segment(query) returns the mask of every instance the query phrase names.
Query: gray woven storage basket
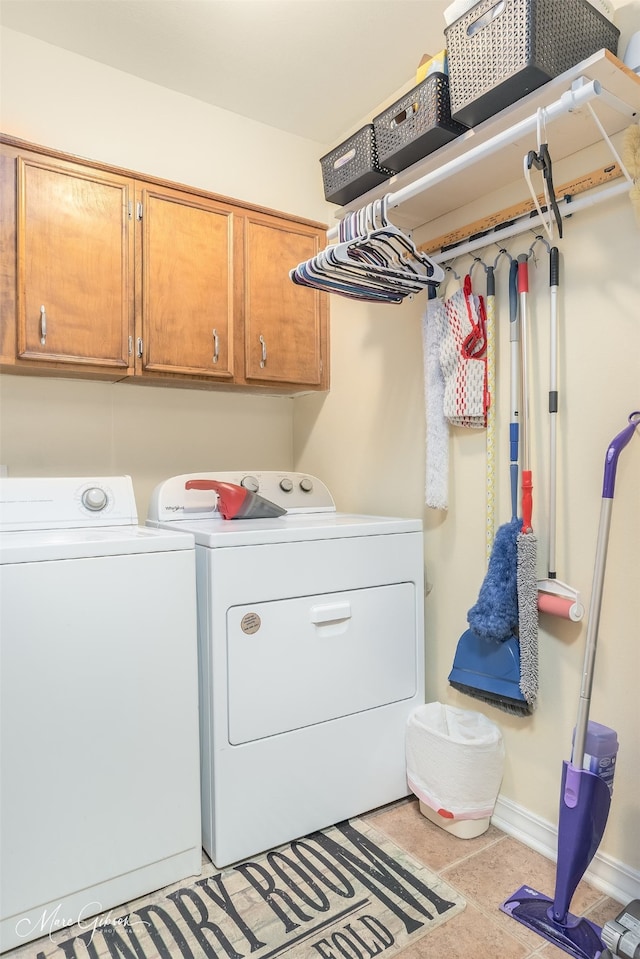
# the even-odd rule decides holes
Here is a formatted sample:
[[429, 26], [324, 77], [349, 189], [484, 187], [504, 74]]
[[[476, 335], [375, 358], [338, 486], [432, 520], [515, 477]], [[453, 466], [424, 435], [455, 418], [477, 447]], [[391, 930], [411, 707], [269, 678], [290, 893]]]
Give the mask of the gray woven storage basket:
[[616, 54], [620, 31], [587, 0], [482, 0], [445, 30], [449, 67], [449, 77], [452, 117], [472, 127], [494, 115], [535, 89], [604, 48]]
[[347, 203], [383, 182], [392, 175], [392, 171], [381, 166], [378, 160], [373, 123], [367, 125], [320, 159], [322, 171], [325, 197], [327, 201], [342, 205]]
[[448, 78], [445, 74], [436, 71], [375, 118], [373, 122], [378, 153], [381, 163], [395, 172], [399, 172], [468, 130], [465, 126], [451, 119]]

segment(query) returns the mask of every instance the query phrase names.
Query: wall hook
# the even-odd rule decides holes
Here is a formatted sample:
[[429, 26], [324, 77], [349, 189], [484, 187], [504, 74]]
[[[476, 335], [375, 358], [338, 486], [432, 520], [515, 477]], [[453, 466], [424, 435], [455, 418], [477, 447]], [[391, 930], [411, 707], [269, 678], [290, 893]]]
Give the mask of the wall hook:
[[504, 248], [499, 248], [499, 251], [497, 255], [494, 260], [493, 267], [494, 271], [496, 269], [501, 257], [504, 256], [508, 259], [509, 263], [513, 263], [514, 262], [513, 258], [509, 252]]
[[470, 266], [469, 270], [469, 274], [473, 281], [473, 270], [476, 265], [480, 265], [484, 268], [485, 274], [487, 273], [489, 268], [484, 262], [481, 258], [476, 256], [473, 260], [472, 264]]
[[551, 249], [550, 245], [546, 238], [540, 235], [536, 235], [534, 240], [529, 249], [528, 253], [528, 257], [533, 257], [535, 263], [534, 248], [535, 250], [536, 243], [540, 242], [544, 245], [548, 253], [550, 253]]
[[444, 268], [445, 272], [448, 272], [452, 274], [456, 280], [461, 281], [461, 277], [451, 265], [445, 265]]

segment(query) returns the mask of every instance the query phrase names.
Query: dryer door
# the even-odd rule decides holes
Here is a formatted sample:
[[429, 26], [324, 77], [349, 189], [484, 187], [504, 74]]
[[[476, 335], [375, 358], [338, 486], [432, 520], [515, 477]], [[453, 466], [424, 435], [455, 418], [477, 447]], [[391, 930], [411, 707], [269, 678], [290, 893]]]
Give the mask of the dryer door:
[[231, 607], [227, 611], [229, 741], [233, 746], [414, 697], [417, 688], [415, 586], [412, 582]]

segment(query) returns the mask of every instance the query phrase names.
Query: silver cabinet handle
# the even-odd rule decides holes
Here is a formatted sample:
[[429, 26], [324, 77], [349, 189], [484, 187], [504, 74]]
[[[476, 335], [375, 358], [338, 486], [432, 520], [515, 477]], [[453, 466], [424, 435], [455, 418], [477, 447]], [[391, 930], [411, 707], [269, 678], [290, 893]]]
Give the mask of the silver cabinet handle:
[[212, 332], [214, 344], [214, 350], [212, 360], [214, 364], [218, 363], [219, 357], [219, 336], [217, 330], [213, 328]]
[[265, 368], [267, 361], [267, 351], [266, 342], [263, 336], [261, 334], [259, 337], [259, 341], [261, 345], [261, 357], [260, 368]]
[[40, 341], [42, 345], [46, 345], [47, 327], [47, 323], [46, 310], [44, 305], [41, 305], [40, 312]]

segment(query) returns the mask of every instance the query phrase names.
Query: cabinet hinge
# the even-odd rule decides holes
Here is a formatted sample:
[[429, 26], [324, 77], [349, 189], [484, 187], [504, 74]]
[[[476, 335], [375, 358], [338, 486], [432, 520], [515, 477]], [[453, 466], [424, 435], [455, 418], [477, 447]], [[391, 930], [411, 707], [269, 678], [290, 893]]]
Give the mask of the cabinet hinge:
[[128, 205], [128, 218], [131, 220], [133, 217], [133, 202], [129, 200]]
[[143, 206], [141, 202], [137, 202], [136, 207], [136, 217], [138, 221], [142, 220], [143, 216]]
[[128, 342], [128, 351], [129, 355], [133, 355], [133, 337], [129, 335]]

